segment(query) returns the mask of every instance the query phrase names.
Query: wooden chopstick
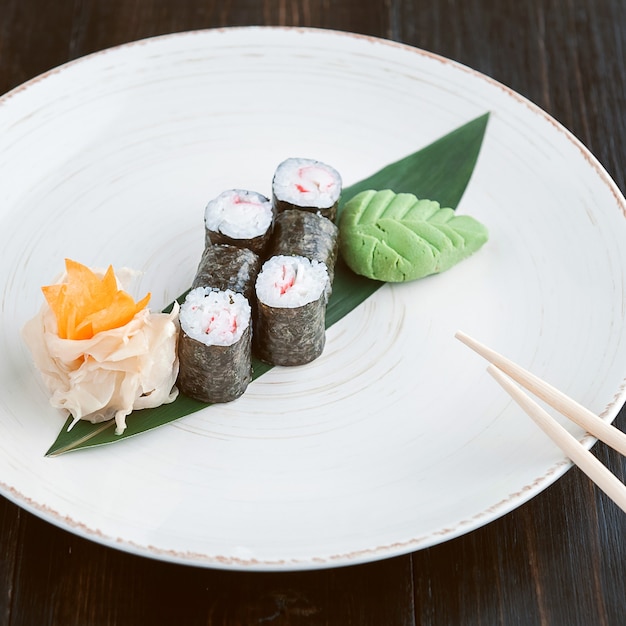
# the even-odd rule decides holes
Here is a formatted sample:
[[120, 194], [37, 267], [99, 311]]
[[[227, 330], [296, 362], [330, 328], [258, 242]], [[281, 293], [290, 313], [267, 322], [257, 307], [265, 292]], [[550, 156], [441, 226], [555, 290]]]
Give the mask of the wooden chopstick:
[[592, 412], [540, 378], [511, 361], [507, 358], [462, 332], [458, 331], [454, 336], [458, 339], [508, 375], [529, 391], [591, 434], [619, 452], [626, 456], [626, 434], [600, 418]]
[[623, 454], [626, 449], [626, 435], [614, 427], [606, 423], [597, 416], [555, 388], [496, 352], [459, 331], [455, 336], [490, 362], [488, 371], [522, 408], [583, 472], [605, 492], [622, 510], [626, 512], [626, 486], [613, 474], [590, 452], [540, 406], [523, 392], [513, 381], [514, 380], [592, 434]]
[[590, 452], [584, 447], [540, 406], [528, 396], [506, 375], [494, 365], [488, 365], [488, 371], [522, 408], [580, 469], [618, 505], [626, 513], [626, 486], [612, 473]]

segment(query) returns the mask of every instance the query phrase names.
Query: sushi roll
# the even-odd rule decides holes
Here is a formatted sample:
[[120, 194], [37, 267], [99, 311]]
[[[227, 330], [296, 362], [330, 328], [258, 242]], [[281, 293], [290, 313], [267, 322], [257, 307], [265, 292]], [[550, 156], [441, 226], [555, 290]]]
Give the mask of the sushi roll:
[[190, 291], [180, 309], [179, 317], [181, 330], [178, 345], [179, 371], [177, 383], [182, 393], [201, 402], [220, 403], [232, 401], [243, 394], [251, 380], [252, 373], [251, 360], [251, 308], [244, 296], [230, 290], [218, 291], [203, 287], [199, 287]]
[[303, 256], [313, 260], [323, 262], [326, 266], [329, 278], [328, 289], [330, 293], [334, 276], [334, 269], [338, 253], [338, 247], [339, 229], [332, 221], [318, 214], [299, 210], [289, 209], [277, 214], [269, 250], [270, 256], [288, 255]]
[[328, 274], [325, 264], [302, 256], [288, 256], [281, 255], [272, 257], [264, 264], [256, 280], [257, 314], [254, 338], [254, 352], [261, 360], [276, 365], [292, 366], [305, 364], [315, 359], [322, 353], [325, 343], [325, 316], [327, 297]]
[[339, 199], [342, 189], [342, 181], [338, 172], [330, 166], [316, 160], [299, 158], [289, 158], [281, 163], [277, 168], [273, 177], [272, 186], [273, 203], [278, 213], [287, 209], [299, 209], [318, 213], [334, 222]]
[[261, 259], [256, 253], [249, 249], [225, 244], [211, 244], [205, 247], [192, 284], [192, 289], [199, 287], [207, 287], [218, 290], [231, 290], [244, 295], [250, 304], [255, 301], [255, 281], [261, 266]]
[[251, 249], [258, 254], [262, 254], [271, 235], [274, 217], [274, 209], [271, 200], [259, 193], [253, 191], [236, 189], [231, 189], [223, 192], [215, 198], [209, 201], [205, 209], [205, 245], [223, 243]]

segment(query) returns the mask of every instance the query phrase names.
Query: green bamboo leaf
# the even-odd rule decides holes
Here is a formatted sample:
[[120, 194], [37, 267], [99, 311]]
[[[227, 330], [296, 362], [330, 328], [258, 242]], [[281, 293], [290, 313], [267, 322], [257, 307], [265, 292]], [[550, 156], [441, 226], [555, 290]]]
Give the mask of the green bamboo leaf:
[[441, 206], [456, 209], [472, 175], [479, 153], [489, 117], [487, 113], [462, 126], [422, 149], [385, 167], [376, 173], [344, 190], [342, 197], [346, 201], [358, 193], [370, 189], [378, 190], [391, 189], [397, 193], [411, 193], [419, 197], [438, 201]]
[[370, 278], [388, 282], [400, 282], [413, 280], [446, 270], [478, 250], [488, 240], [488, 230], [479, 222], [468, 215], [456, 215], [451, 208], [441, 208], [438, 202], [426, 199], [419, 199], [411, 193], [396, 193], [388, 189], [377, 191], [371, 190], [360, 192], [344, 206], [340, 221], [341, 243], [341, 254], [348, 266], [356, 273]]
[[[385, 167], [371, 176], [345, 189], [341, 198], [349, 199], [361, 191], [369, 189], [392, 189], [397, 192], [408, 192], [420, 197], [436, 200], [446, 207], [456, 208], [469, 182], [476, 163], [488, 121], [487, 113], [455, 130], [422, 149]], [[191, 399], [181, 394], [173, 403], [154, 408], [135, 411], [127, 419], [127, 427], [123, 435], [115, 435], [114, 421], [97, 424], [80, 420], [70, 431], [71, 417], [67, 420], [57, 438], [45, 455], [54, 456], [73, 450], [117, 442], [168, 423], [209, 406]], [[330, 327], [359, 305], [385, 283], [354, 274], [340, 258], [336, 267], [332, 295], [327, 307], [326, 326]], [[253, 359], [253, 380], [270, 370], [271, 366]], [[338, 209], [340, 215], [345, 200]]]

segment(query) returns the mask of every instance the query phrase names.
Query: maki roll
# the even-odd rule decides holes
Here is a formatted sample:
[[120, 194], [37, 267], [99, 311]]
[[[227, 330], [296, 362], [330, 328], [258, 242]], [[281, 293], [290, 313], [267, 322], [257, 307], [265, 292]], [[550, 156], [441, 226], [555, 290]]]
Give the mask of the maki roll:
[[332, 221], [318, 214], [299, 210], [289, 209], [277, 214], [269, 250], [270, 256], [287, 255], [301, 256], [324, 263], [327, 269], [329, 278], [328, 290], [330, 295], [334, 274], [334, 269], [338, 253], [339, 229]]
[[262, 360], [271, 364], [288, 366], [305, 364], [315, 359], [322, 353], [325, 343], [325, 316], [327, 297], [328, 274], [325, 264], [302, 256], [287, 256], [281, 255], [272, 257], [265, 262], [257, 278], [256, 285], [257, 303], [258, 307], [254, 338], [255, 353]]
[[207, 287], [217, 290], [231, 290], [244, 295], [249, 302], [253, 302], [255, 297], [254, 291], [256, 278], [261, 266], [261, 260], [257, 254], [248, 248], [240, 248], [226, 244], [209, 245], [205, 248], [192, 284], [192, 289], [199, 287]]
[[277, 212], [289, 209], [299, 209], [317, 213], [333, 221], [336, 217], [337, 207], [342, 188], [342, 181], [338, 172], [330, 166], [316, 160], [299, 158], [289, 158], [281, 163], [276, 169], [272, 184], [273, 202]]
[[262, 254], [271, 235], [274, 216], [274, 209], [271, 201], [259, 193], [252, 191], [236, 189], [232, 189], [223, 192], [207, 204], [205, 211], [205, 235], [206, 245], [224, 243], [253, 250], [256, 254]]
[[179, 317], [181, 330], [178, 345], [179, 371], [177, 383], [181, 392], [190, 397], [203, 402], [214, 403], [232, 401], [243, 394], [251, 380], [252, 373], [251, 360], [251, 310], [248, 302], [243, 295], [230, 290], [218, 291], [203, 287], [199, 287], [190, 291], [180, 309]]

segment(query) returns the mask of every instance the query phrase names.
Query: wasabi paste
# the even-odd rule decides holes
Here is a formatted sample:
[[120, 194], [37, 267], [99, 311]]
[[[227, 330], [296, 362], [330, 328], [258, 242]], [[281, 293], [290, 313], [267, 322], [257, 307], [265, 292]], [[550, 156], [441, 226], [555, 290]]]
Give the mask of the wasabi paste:
[[418, 198], [412, 194], [402, 193], [397, 194], [390, 190], [375, 191], [369, 190], [360, 193], [346, 203], [340, 216], [340, 251], [347, 265], [356, 273], [372, 279], [388, 282], [405, 282], [447, 270], [479, 249], [488, 240], [488, 232], [485, 226], [470, 216], [458, 215], [450, 208], [441, 208], [438, 202]]

